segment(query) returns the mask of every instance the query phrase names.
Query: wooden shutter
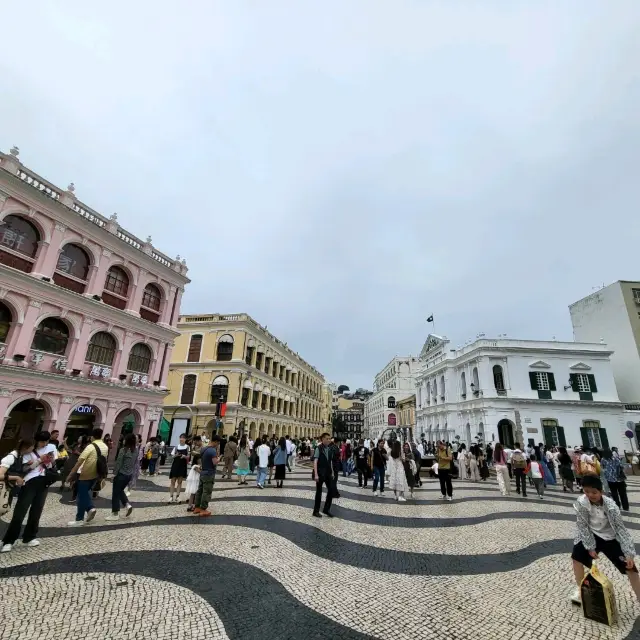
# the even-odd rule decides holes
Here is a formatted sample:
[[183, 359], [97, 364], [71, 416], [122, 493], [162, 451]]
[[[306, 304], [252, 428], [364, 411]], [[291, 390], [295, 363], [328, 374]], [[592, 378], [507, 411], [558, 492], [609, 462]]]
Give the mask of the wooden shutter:
[[570, 374], [569, 378], [570, 380], [571, 387], [573, 392], [579, 392], [580, 390], [578, 384], [578, 378], [577, 374]]
[[548, 426], [543, 426], [544, 438], [545, 444], [549, 447], [550, 447], [554, 446], [553, 437], [553, 431], [554, 427]]
[[558, 436], [559, 444], [559, 446], [566, 447], [566, 439], [564, 431], [564, 427], [558, 426], [556, 428]]
[[588, 437], [587, 432], [588, 434], [588, 428], [584, 427], [580, 428], [582, 443], [583, 448], [589, 448], [590, 446]]
[[192, 404], [194, 400], [195, 389], [196, 381], [196, 375], [191, 374], [184, 376], [180, 404]]
[[553, 373], [549, 372], [548, 374], [549, 388], [550, 391], [556, 391], [555, 377]]
[[592, 374], [587, 374], [587, 375], [589, 382], [591, 392], [594, 393], [598, 391], [597, 388], [595, 380], [595, 376]]
[[606, 429], [600, 427], [599, 431], [601, 442], [603, 449], [608, 449], [609, 447], [608, 435], [607, 434]]
[[188, 354], [187, 358], [187, 362], [199, 362], [202, 343], [202, 335], [192, 335], [190, 341]]
[[534, 390], [538, 390], [537, 380], [536, 376], [536, 372], [529, 372], [531, 387]]

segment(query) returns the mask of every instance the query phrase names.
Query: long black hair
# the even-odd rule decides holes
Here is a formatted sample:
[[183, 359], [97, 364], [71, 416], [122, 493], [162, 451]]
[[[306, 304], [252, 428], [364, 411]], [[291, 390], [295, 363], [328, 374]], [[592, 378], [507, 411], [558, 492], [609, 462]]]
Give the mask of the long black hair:
[[285, 437], [281, 437], [279, 440], [278, 444], [283, 451], [286, 451], [286, 441]]

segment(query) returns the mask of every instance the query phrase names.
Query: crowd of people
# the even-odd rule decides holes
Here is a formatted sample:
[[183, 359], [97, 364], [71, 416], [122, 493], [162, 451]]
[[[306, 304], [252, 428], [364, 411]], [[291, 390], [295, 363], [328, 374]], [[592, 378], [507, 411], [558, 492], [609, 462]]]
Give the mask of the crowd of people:
[[[123, 435], [117, 444], [111, 488], [111, 513], [104, 519], [111, 522], [134, 512], [129, 497], [140, 474], [157, 475], [170, 454], [169, 503], [180, 503], [184, 497], [188, 512], [203, 518], [211, 515], [209, 508], [218, 465], [222, 466], [222, 480], [237, 475], [238, 485], [247, 485], [249, 475], [256, 474], [255, 486], [261, 489], [275, 481], [275, 488], [282, 488], [297, 459], [313, 461], [312, 477], [316, 484], [313, 517], [332, 516], [332, 501], [340, 496], [338, 478], [357, 474], [358, 486], [366, 489], [371, 479], [374, 497], [384, 496], [387, 488], [399, 503], [415, 497], [415, 489], [422, 485], [424, 476], [438, 477], [442, 500], [453, 500], [453, 478], [474, 482], [486, 481], [493, 467], [500, 492], [506, 497], [515, 493], [526, 497], [528, 485], [543, 500], [545, 487], [561, 482], [564, 492], [581, 492], [574, 506], [578, 518], [572, 558], [576, 587], [571, 596], [572, 602], [580, 603], [580, 586], [585, 570], [601, 552], [627, 577], [640, 602], [640, 580], [635, 564], [635, 546], [623, 523], [620, 510], [629, 511], [624, 465], [616, 449], [547, 447], [543, 444], [507, 447], [500, 443], [486, 445], [442, 442], [409, 443], [396, 440], [338, 440], [325, 433], [317, 441], [263, 435], [254, 441], [245, 434], [208, 438], [181, 434], [178, 445], [169, 448], [161, 438], [153, 437], [143, 446], [140, 437], [132, 433]], [[1, 552], [10, 552], [21, 534], [25, 547], [40, 546], [37, 535], [49, 488], [57, 481], [71, 489], [70, 501], [76, 503], [76, 516], [68, 526], [81, 526], [94, 520], [97, 512], [93, 500], [105, 486], [109, 455], [114, 443], [97, 428], [71, 445], [58, 442], [58, 433], [38, 432], [33, 439], [21, 439], [16, 449], [0, 460], [0, 482], [9, 487], [8, 504], [15, 502], [11, 519], [2, 540]], [[321, 514], [322, 494], [326, 486], [326, 498]]]

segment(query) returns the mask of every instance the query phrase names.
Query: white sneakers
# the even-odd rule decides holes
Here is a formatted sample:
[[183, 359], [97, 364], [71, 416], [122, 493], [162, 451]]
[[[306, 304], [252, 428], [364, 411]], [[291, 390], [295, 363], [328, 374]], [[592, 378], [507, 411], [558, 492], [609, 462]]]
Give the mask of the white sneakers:
[[[0, 553], [6, 553], [11, 552], [13, 548], [13, 544], [4, 544], [0, 550]], [[38, 539], [34, 539], [22, 545], [29, 547], [37, 547], [41, 544]]]
[[380, 494], [379, 491], [375, 490], [377, 491], [374, 491], [374, 496], [379, 497]]
[[453, 500], [452, 496], [448, 496], [447, 499], [448, 501], [452, 501]]
[[126, 510], [125, 517], [129, 517], [131, 514], [133, 510], [133, 508], [131, 504], [127, 504], [126, 506]]
[[406, 502], [406, 498], [403, 497], [405, 496], [398, 496], [398, 502]]
[[570, 597], [570, 599], [572, 603], [577, 605], [581, 605], [581, 595], [580, 588], [576, 587], [572, 590]]
[[446, 495], [441, 495], [439, 499], [444, 500], [446, 499]]
[[95, 507], [87, 512], [86, 520], [86, 524], [92, 521], [95, 518], [97, 511]]
[[84, 526], [85, 524], [86, 523], [82, 520], [78, 521], [79, 520], [76, 520], [68, 522], [68, 526], [71, 527], [75, 527]]

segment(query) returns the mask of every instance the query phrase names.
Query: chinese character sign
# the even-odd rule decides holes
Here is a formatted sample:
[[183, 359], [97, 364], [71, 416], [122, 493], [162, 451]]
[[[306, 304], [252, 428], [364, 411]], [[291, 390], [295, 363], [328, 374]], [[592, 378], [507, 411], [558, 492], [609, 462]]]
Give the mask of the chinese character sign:
[[140, 378], [141, 378], [140, 374], [134, 373], [131, 378], [132, 385], [133, 384], [139, 384], [140, 382]]
[[90, 370], [90, 375], [92, 376], [99, 377], [101, 372], [101, 367], [98, 365], [92, 365], [92, 366]]
[[44, 355], [41, 353], [36, 352], [32, 354], [31, 360], [34, 365], [38, 366], [44, 359]]
[[100, 376], [103, 378], [109, 378], [111, 375], [111, 369], [108, 367], [102, 367], [100, 371]]
[[53, 362], [53, 366], [57, 371], [61, 371], [63, 372], [65, 371], [67, 366], [67, 362], [68, 362], [66, 358], [58, 358]]

